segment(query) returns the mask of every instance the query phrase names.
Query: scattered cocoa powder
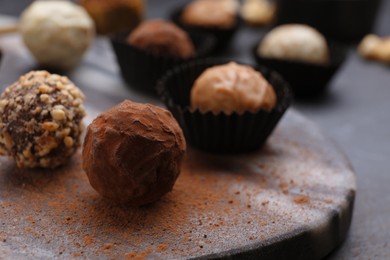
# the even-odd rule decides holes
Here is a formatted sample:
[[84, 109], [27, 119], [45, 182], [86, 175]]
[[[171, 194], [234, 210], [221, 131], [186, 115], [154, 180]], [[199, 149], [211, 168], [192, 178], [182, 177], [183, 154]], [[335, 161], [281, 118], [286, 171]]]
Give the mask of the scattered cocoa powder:
[[286, 182], [280, 182], [279, 187], [279, 188], [284, 189], [288, 187], [288, 183]]
[[[71, 165], [61, 168], [55, 173], [43, 170], [28, 171], [15, 168], [12, 162], [6, 161], [0, 167], [0, 184], [3, 188], [0, 192], [0, 207], [4, 209], [1, 213], [6, 237], [10, 242], [19, 246], [38, 243], [41, 248], [62, 248], [56, 252], [64, 257], [103, 257], [107, 254], [129, 258], [141, 259], [154, 254], [176, 255], [178, 258], [196, 254], [214, 247], [213, 243], [219, 235], [224, 235], [228, 232], [226, 228], [232, 225], [239, 227], [243, 224], [238, 221], [231, 222], [230, 217], [245, 214], [249, 210], [248, 203], [239, 202], [249, 194], [236, 188], [231, 192], [229, 183], [235, 183], [238, 177], [242, 183], [247, 177], [233, 174], [222, 177], [217, 174], [210, 174], [210, 162], [189, 166], [194, 162], [187, 158], [182, 174], [172, 192], [156, 203], [138, 208], [117, 206], [103, 199], [90, 187], [86, 175], [81, 169], [79, 153]], [[23, 233], [22, 244], [16, 239]], [[215, 214], [216, 210], [224, 213], [222, 217]], [[259, 216], [264, 215], [255, 210]], [[5, 227], [13, 225], [14, 229]], [[17, 215], [17, 221], [13, 220]]]
[[84, 239], [84, 245], [87, 246], [91, 245], [93, 242], [93, 237], [89, 235], [85, 235], [87, 236], [84, 236], [83, 241]]
[[114, 244], [104, 244], [104, 249], [108, 250], [111, 249], [112, 249], [113, 245]]
[[142, 260], [146, 259], [146, 257], [151, 253], [148, 251], [144, 251], [146, 252], [129, 252], [125, 254], [125, 258], [126, 260], [130, 259], [135, 260]]
[[307, 203], [311, 200], [310, 199], [308, 196], [302, 195], [299, 195], [295, 196], [293, 201], [296, 203], [301, 204]]
[[166, 244], [161, 244], [157, 246], [158, 249], [162, 251], [166, 251], [167, 250], [169, 246]]
[[[182, 171], [172, 191], [156, 203], [140, 207], [117, 206], [101, 198], [90, 186], [86, 175], [81, 168], [81, 157], [78, 153], [69, 165], [59, 168], [55, 172], [47, 170], [27, 170], [17, 169], [13, 162], [4, 158], [0, 158], [0, 229], [1, 239], [12, 247], [11, 258], [23, 250], [29, 258], [54, 258], [61, 254], [61, 258], [92, 258], [133, 259], [158, 258], [162, 259], [196, 257], [259, 242], [265, 239], [285, 234], [300, 225], [302, 211], [308, 207], [319, 207], [325, 203], [311, 203], [308, 196], [294, 196], [293, 190], [303, 190], [308, 193], [313, 192], [295, 178], [293, 183], [288, 176], [276, 175], [280, 162], [272, 161], [266, 153], [263, 157], [251, 155], [240, 157], [212, 156], [189, 150], [182, 166]], [[321, 196], [330, 195], [322, 201], [328, 201], [327, 209], [337, 202], [334, 190], [324, 185], [321, 189]], [[291, 202], [291, 208], [287, 205], [278, 204], [278, 197]], [[302, 207], [298, 217], [294, 217], [296, 207]], [[289, 194], [282, 194], [285, 186], [292, 190]], [[305, 226], [310, 220], [310, 210], [305, 217]], [[301, 157], [298, 151], [295, 155], [288, 154], [287, 159], [294, 156]], [[312, 197], [313, 202], [320, 199]], [[259, 159], [261, 167], [257, 166]]]

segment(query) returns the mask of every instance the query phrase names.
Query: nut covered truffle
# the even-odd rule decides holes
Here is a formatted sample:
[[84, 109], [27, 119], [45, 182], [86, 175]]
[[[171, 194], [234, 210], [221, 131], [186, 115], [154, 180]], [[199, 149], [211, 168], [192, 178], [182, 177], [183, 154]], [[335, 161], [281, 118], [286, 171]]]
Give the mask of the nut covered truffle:
[[316, 64], [325, 64], [329, 63], [329, 52], [326, 40], [320, 32], [310, 26], [298, 24], [287, 24], [285, 25], [281, 25], [275, 28], [266, 35], [258, 47], [258, 53], [260, 56], [279, 59], [298, 61]]
[[128, 43], [134, 46], [154, 54], [157, 55], [164, 55], [182, 58], [189, 58], [195, 55], [195, 48], [188, 34], [173, 23], [161, 20], [151, 20], [142, 23], [131, 33], [127, 40]]
[[7, 88], [0, 96], [0, 154], [14, 157], [17, 167], [24, 168], [32, 168], [37, 167], [50, 168], [54, 168], [67, 162], [71, 156], [75, 153], [80, 144], [79, 140], [83, 128], [82, 119], [85, 115], [85, 111], [83, 106], [84, 96], [82, 92], [66, 77], [48, 73], [47, 71], [33, 71], [21, 77], [18, 81]]
[[55, 0], [56, 1], [36, 1], [29, 6], [22, 14], [19, 26], [24, 42], [38, 62], [42, 65], [62, 69], [69, 69], [77, 65], [81, 60], [84, 54], [91, 44], [95, 33], [94, 23], [84, 8], [71, 2]]
[[215, 66], [206, 70], [197, 78], [191, 91], [191, 107], [193, 110], [198, 109], [202, 112], [212, 112], [216, 114], [223, 112], [228, 115], [233, 113], [256, 112], [261, 109], [270, 110], [276, 105], [276, 95], [270, 83], [265, 79], [261, 73], [246, 65], [240, 65], [234, 62], [227, 63], [229, 64]]
[[186, 147], [185, 140], [181, 129], [176, 121], [168, 111], [149, 104], [141, 104], [128, 101], [124, 101], [96, 118], [89, 126], [83, 148], [83, 167], [89, 179], [91, 186], [102, 196], [118, 203], [136, 206], [152, 203], [171, 190], [180, 172], [180, 168]]

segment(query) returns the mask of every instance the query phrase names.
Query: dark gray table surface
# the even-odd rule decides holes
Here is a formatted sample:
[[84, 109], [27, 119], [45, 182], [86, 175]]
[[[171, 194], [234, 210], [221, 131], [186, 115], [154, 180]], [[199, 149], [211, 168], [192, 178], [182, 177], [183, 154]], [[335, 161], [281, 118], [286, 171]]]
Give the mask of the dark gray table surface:
[[[342, 246], [330, 255], [327, 259], [390, 259], [390, 159], [390, 67], [385, 65], [363, 60], [357, 55], [355, 46], [351, 46], [347, 61], [332, 80], [329, 93], [322, 99], [309, 102], [295, 102], [293, 107], [321, 126], [328, 136], [334, 139], [348, 156], [354, 167], [357, 175], [358, 187], [353, 220], [348, 237]], [[266, 29], [256, 29], [244, 27], [238, 32], [233, 43], [226, 56], [246, 62], [254, 63], [249, 49], [264, 33]], [[171, 8], [186, 2], [180, 0], [148, 0], [147, 17], [167, 17]], [[390, 1], [383, 0], [374, 32], [383, 35], [390, 35]], [[31, 0], [0, 0], [0, 14], [18, 15]], [[0, 75], [0, 86], [2, 90], [10, 79], [5, 79], [7, 65], [3, 63]], [[124, 88], [123, 93], [127, 93]]]

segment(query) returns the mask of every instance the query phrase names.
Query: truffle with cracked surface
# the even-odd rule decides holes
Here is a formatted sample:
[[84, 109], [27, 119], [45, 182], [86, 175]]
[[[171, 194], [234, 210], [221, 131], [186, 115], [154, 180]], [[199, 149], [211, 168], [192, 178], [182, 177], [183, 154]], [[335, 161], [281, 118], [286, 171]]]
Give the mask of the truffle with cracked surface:
[[248, 111], [254, 113], [261, 109], [270, 110], [276, 105], [276, 95], [274, 89], [261, 73], [256, 71], [250, 66], [238, 64], [234, 62], [229, 62], [231, 63], [215, 66], [207, 69], [197, 78], [191, 91], [191, 107], [193, 110], [198, 109], [202, 112], [207, 112], [211, 111], [215, 114], [222, 112], [229, 115], [235, 112], [241, 114]]
[[83, 149], [83, 168], [87, 175], [91, 185], [100, 195], [117, 203], [135, 206], [152, 203], [171, 190], [180, 172], [181, 163], [186, 147], [185, 140], [181, 129], [169, 111], [149, 104], [142, 104], [129, 101], [124, 101], [96, 118], [88, 127]]
[[80, 144], [80, 138], [83, 128], [82, 119], [85, 115], [84, 105], [83, 107], [84, 95], [67, 77], [51, 74], [46, 71], [33, 71], [25, 75], [21, 76], [17, 82], [6, 88], [0, 97], [0, 154], [13, 157], [18, 167], [23, 168], [33, 168], [37, 167], [50, 168], [54, 168], [67, 162], [71, 156], [75, 153]]

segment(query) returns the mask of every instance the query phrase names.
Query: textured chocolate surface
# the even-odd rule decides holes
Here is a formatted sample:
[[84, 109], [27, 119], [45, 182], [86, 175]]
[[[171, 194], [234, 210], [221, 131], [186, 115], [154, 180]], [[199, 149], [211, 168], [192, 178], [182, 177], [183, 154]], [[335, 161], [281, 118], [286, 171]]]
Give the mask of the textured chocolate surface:
[[83, 148], [83, 168], [86, 172], [92, 187], [103, 196], [116, 202], [131, 205], [144, 205], [155, 201], [171, 190], [180, 172], [180, 166], [186, 147], [185, 140], [181, 129], [169, 111], [160, 108], [149, 104], [142, 104], [129, 101], [125, 101], [100, 115], [89, 125]]

